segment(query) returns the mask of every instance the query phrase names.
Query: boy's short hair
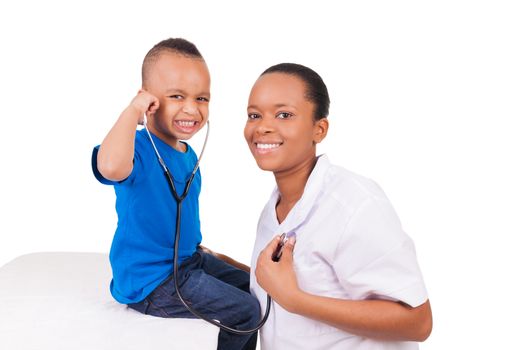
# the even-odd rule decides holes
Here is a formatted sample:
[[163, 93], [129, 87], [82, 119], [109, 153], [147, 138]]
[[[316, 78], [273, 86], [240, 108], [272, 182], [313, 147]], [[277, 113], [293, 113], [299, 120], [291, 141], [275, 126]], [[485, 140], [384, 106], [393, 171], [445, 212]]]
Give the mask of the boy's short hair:
[[185, 39], [181, 38], [170, 38], [162, 41], [153, 46], [146, 55], [143, 61], [142, 68], [142, 82], [144, 86], [147, 76], [147, 72], [150, 66], [155, 63], [160, 56], [163, 52], [167, 52], [176, 53], [187, 57], [204, 60], [203, 57], [195, 45], [191, 42]]

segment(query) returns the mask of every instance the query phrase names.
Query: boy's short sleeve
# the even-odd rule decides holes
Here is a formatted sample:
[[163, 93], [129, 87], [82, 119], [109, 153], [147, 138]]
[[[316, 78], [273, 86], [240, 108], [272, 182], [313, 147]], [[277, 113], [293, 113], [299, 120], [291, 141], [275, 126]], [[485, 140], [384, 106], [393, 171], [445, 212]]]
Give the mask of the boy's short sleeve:
[[141, 158], [137, 148], [135, 150], [132, 173], [125, 179], [121, 181], [112, 181], [107, 179], [99, 172], [97, 164], [97, 157], [100, 145], [94, 147], [92, 154], [92, 170], [95, 177], [100, 183], [107, 185], [116, 185], [131, 182], [136, 176], [136, 174], [142, 166]]
[[349, 221], [339, 241], [335, 255], [333, 267], [342, 285], [352, 298], [357, 300], [366, 299], [383, 299], [403, 302], [413, 307], [423, 304], [427, 299], [427, 293], [418, 264], [414, 245], [410, 237], [404, 233], [395, 211], [386, 199], [371, 198], [364, 202]]
[[110, 185], [112, 185], [116, 183], [103, 177], [103, 175], [99, 172], [97, 164], [97, 157], [100, 145], [93, 148], [92, 157], [92, 170], [94, 175], [97, 180], [103, 184]]

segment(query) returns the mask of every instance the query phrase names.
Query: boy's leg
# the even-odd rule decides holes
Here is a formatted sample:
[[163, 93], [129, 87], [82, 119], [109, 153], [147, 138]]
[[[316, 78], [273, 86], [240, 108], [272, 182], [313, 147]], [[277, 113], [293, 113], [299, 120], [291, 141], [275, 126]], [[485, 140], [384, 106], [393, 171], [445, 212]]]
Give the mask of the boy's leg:
[[250, 276], [249, 273], [239, 269], [229, 264], [210, 254], [199, 251], [202, 256], [202, 269], [208, 274], [222, 281], [238, 288], [244, 291], [249, 293]]
[[[259, 305], [256, 299], [248, 293], [203, 271], [204, 259], [200, 251], [179, 269], [179, 288], [183, 296], [191, 305], [194, 309], [212, 319], [218, 320], [222, 323], [233, 328], [242, 329], [253, 328], [258, 322], [260, 318]], [[161, 317], [196, 318], [184, 306], [180, 301], [175, 291], [173, 278], [169, 278], [162, 284], [142, 302], [129, 305], [132, 309], [148, 314]], [[221, 330], [219, 334], [219, 349], [255, 349], [255, 344], [250, 336], [243, 336], [231, 334]], [[243, 280], [234, 272], [235, 277], [225, 278], [231, 282]]]
[[[244, 291], [250, 293], [249, 287], [250, 281], [250, 277], [249, 273], [239, 269], [223, 261], [212, 255], [202, 252], [203, 260], [202, 269], [208, 274], [220, 280]], [[251, 350], [256, 348], [258, 332], [254, 332], [251, 336], [243, 349]], [[252, 311], [255, 322], [253, 327], [258, 324], [261, 318], [259, 305], [257, 303], [257, 309]], [[231, 334], [221, 330], [219, 337], [219, 342], [227, 341], [227, 338], [232, 336]], [[230, 310], [233, 312], [238, 312], [235, 310]], [[249, 329], [247, 328], [238, 328], [241, 329]]]

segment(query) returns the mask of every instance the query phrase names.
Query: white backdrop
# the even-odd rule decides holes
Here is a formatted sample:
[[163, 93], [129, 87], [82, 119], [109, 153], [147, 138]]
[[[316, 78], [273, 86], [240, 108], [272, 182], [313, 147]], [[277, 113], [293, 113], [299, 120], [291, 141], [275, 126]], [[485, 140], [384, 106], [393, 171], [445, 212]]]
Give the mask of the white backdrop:
[[[211, 131], [209, 146], [202, 165], [203, 183], [201, 214], [204, 244], [248, 264], [258, 215], [273, 186], [273, 175], [259, 171], [242, 137], [249, 89], [259, 74], [270, 65], [286, 61], [307, 64], [323, 76], [331, 94], [330, 132], [318, 151], [329, 155], [332, 161], [376, 180], [389, 196], [408, 233], [413, 237], [433, 306], [435, 330], [422, 349], [514, 348], [522, 339], [525, 285], [523, 244], [525, 204], [525, 127], [525, 11], [521, 1], [386, 1], [352, 2], [342, 8], [342, 2], [276, 1], [246, 2], [206, 1], [149, 1], [137, 2], [20, 1], [0, 4], [0, 92], [3, 126], [0, 141], [0, 266], [21, 254], [39, 251], [108, 251], [116, 223], [113, 189], [99, 184], [92, 175], [90, 161], [92, 147], [101, 140], [140, 86], [140, 63], [152, 44], [168, 37], [184, 37], [196, 43], [208, 62], [212, 74]], [[199, 150], [202, 137], [191, 143]]]

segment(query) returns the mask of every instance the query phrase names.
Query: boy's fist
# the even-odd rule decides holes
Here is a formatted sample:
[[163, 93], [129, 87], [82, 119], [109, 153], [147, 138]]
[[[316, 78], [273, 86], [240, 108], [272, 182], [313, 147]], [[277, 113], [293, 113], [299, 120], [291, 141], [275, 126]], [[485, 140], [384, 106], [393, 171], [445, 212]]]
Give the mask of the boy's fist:
[[158, 110], [160, 103], [157, 97], [146, 91], [142, 89], [138, 91], [138, 93], [133, 99], [129, 105], [141, 113], [138, 120], [138, 124], [143, 124], [143, 117], [145, 113], [148, 118], [151, 116]]

